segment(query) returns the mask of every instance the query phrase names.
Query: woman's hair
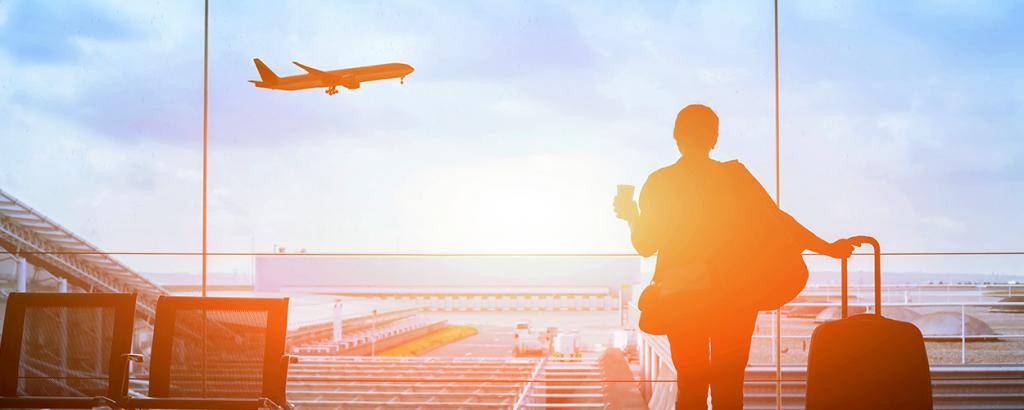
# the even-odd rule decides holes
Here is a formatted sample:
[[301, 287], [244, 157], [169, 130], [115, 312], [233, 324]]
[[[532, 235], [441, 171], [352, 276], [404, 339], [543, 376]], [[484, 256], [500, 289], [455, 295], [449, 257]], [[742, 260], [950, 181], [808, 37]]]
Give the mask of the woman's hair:
[[701, 104], [692, 104], [685, 107], [678, 113], [675, 124], [674, 136], [681, 146], [696, 149], [710, 151], [717, 144], [719, 119], [711, 108]]

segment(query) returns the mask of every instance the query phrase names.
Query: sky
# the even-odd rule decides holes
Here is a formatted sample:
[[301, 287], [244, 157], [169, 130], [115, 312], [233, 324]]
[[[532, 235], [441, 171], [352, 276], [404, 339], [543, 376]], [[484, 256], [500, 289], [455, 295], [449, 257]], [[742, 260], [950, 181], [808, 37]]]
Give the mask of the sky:
[[[326, 252], [629, 252], [628, 230], [610, 210], [616, 184], [642, 185], [648, 173], [679, 158], [671, 136], [675, 113], [686, 104], [705, 103], [717, 111], [722, 125], [714, 158], [742, 160], [774, 196], [774, 68], [772, 2], [643, 2], [211, 1], [210, 13], [209, 100], [209, 250], [220, 252], [285, 249]], [[782, 1], [780, 6], [781, 206], [827, 240], [861, 233], [876, 236], [888, 252], [1024, 250], [1024, 79], [1024, 6], [1020, 2], [928, 1], [886, 2]], [[0, 188], [108, 251], [199, 251], [201, 238], [203, 5], [200, 1], [130, 2], [103, 1], [41, 2], [0, 0]], [[257, 56], [282, 76], [302, 73], [291, 61], [325, 69], [403, 61], [417, 69], [404, 83], [383, 80], [330, 97], [319, 90], [287, 92], [252, 88]], [[886, 258], [888, 270], [1024, 274], [1021, 256]], [[197, 272], [198, 257], [121, 257], [143, 272]], [[249, 259], [222, 257], [210, 259], [211, 271], [248, 271]], [[836, 269], [835, 262], [814, 257], [811, 269]]]

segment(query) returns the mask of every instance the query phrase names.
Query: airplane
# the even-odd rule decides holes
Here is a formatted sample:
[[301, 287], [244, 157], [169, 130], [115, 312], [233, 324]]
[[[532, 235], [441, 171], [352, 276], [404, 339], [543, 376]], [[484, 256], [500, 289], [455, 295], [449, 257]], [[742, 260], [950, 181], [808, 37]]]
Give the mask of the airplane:
[[324, 71], [307, 66], [295, 61], [293, 63], [307, 72], [307, 74], [279, 77], [266, 65], [259, 58], [255, 58], [254, 62], [262, 80], [249, 80], [255, 87], [288, 91], [323, 87], [327, 87], [326, 94], [333, 95], [338, 93], [337, 86], [342, 86], [349, 89], [359, 89], [361, 82], [396, 78], [400, 78], [401, 83], [404, 84], [404, 78], [415, 70], [410, 65], [399, 63], [392, 63]]

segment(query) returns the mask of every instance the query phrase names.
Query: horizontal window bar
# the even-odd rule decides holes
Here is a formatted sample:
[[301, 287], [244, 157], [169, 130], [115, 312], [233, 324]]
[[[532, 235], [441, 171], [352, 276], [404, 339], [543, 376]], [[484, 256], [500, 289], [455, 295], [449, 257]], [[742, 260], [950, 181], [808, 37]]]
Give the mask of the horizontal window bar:
[[[286, 253], [264, 252], [206, 252], [206, 256], [324, 256], [347, 257], [517, 257], [521, 256], [538, 257], [639, 257], [639, 255], [632, 253], [567, 252], [559, 253], [530, 253], [446, 252], [410, 252], [396, 253], [374, 252], [326, 252]], [[203, 252], [145, 251], [114, 251], [110, 252], [90, 251], [29, 251], [13, 252], [5, 250], [0, 250], [0, 255], [95, 255], [158, 256], [202, 256]], [[1024, 251], [947, 251], [943, 252], [883, 252], [882, 256], [975, 256], [1024, 255]], [[853, 256], [870, 256], [874, 253], [856, 252]], [[817, 253], [804, 253], [803, 256], [825, 256]]]

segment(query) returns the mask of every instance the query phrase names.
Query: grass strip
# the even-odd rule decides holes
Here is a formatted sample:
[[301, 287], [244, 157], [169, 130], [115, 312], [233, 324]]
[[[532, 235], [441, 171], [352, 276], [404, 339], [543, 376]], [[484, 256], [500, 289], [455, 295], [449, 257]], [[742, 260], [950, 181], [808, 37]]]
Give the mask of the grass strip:
[[378, 356], [417, 356], [437, 348], [454, 342], [477, 334], [478, 330], [472, 326], [456, 325], [452, 325], [438, 331], [434, 332], [379, 353]]

